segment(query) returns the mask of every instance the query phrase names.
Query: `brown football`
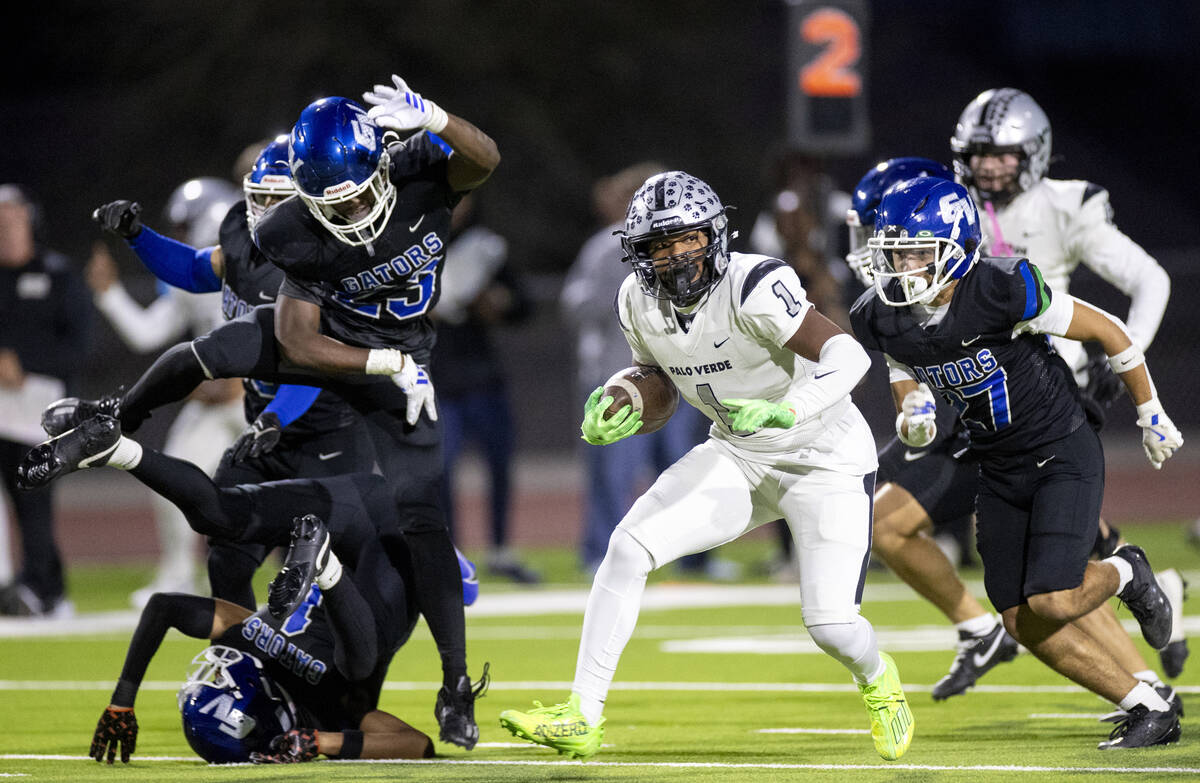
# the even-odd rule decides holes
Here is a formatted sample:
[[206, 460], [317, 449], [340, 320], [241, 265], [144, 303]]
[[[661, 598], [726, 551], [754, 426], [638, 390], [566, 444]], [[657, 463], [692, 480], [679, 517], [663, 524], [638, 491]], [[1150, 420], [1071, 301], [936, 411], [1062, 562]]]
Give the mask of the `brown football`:
[[679, 400], [678, 390], [661, 368], [650, 366], [636, 365], [615, 373], [605, 382], [604, 395], [613, 397], [613, 402], [606, 411], [606, 419], [627, 404], [632, 405], [633, 410], [640, 413], [643, 423], [637, 434], [652, 433], [663, 427], [676, 410]]

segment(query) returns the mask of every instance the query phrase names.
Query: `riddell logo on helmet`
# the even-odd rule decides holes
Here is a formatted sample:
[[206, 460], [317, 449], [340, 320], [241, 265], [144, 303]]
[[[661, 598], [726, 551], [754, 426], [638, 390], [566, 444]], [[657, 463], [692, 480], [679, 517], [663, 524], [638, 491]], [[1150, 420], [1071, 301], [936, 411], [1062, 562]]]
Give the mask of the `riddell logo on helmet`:
[[359, 186], [352, 181], [348, 180], [336, 185], [326, 188], [323, 195], [327, 198], [334, 197], [352, 191]]
[[663, 219], [652, 221], [651, 226], [652, 229], [657, 229], [682, 224], [684, 220], [679, 216], [673, 216]]

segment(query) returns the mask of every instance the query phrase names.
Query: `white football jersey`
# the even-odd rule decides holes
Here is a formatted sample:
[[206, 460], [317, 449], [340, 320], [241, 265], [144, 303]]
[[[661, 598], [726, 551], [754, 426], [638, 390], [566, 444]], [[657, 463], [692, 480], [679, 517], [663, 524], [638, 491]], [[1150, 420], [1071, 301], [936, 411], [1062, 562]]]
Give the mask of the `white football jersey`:
[[725, 273], [693, 313], [687, 330], [680, 324], [671, 302], [646, 296], [632, 273], [624, 281], [617, 298], [618, 317], [636, 363], [660, 366], [671, 378], [685, 400], [712, 420], [709, 436], [728, 443], [750, 461], [779, 465], [812, 466], [861, 476], [877, 468], [874, 439], [865, 420], [848, 395], [812, 417], [787, 429], [765, 428], [754, 434], [731, 431], [728, 410], [719, 400], [734, 398], [764, 399], [779, 403], [821, 368], [784, 347], [812, 306], [794, 270], [782, 261], [760, 255], [733, 253]]
[[[1068, 292], [1070, 276], [1079, 264], [1083, 264], [1131, 299], [1129, 313], [1125, 320], [1132, 338], [1143, 350], [1150, 345], [1160, 324], [1169, 294], [1169, 280], [1165, 272], [1150, 255], [1114, 225], [1107, 190], [1083, 180], [1058, 180], [1043, 178], [1030, 189], [1019, 194], [1006, 206], [993, 208], [994, 218], [989, 215], [986, 202], [980, 204], [984, 255], [1027, 257], [1038, 267], [1046, 283], [1056, 292]], [[1077, 370], [1084, 360], [1082, 345], [1055, 337], [1055, 344]]]

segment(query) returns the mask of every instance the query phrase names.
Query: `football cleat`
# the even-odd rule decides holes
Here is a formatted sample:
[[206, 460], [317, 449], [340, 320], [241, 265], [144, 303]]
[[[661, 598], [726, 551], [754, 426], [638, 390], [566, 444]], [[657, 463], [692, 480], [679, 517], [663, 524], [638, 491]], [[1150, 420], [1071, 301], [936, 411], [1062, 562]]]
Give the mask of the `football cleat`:
[[17, 486], [27, 490], [43, 487], [57, 477], [79, 470], [105, 465], [116, 449], [121, 437], [119, 421], [110, 416], [100, 415], [86, 420], [78, 426], [31, 449], [20, 462], [17, 469]]
[[330, 537], [324, 522], [313, 514], [294, 519], [291, 534], [291, 542], [282, 568], [268, 586], [268, 611], [277, 619], [288, 617], [297, 609], [309, 593], [309, 589], [316, 576], [325, 566], [329, 559], [330, 547]]
[[1124, 718], [1112, 731], [1108, 740], [1098, 744], [1098, 748], [1103, 750], [1112, 749], [1147, 747], [1178, 742], [1181, 734], [1179, 718], [1173, 710], [1151, 711], [1139, 703], [1133, 707]]
[[979, 678], [999, 663], [1010, 661], [1017, 656], [1019, 644], [1005, 629], [1002, 623], [997, 622], [991, 632], [978, 636], [959, 631], [956, 655], [949, 672], [932, 687], [931, 692], [934, 701], [940, 701], [962, 693], [974, 685]]
[[878, 754], [886, 760], [895, 760], [903, 756], [911, 742], [914, 730], [914, 718], [904, 694], [896, 663], [888, 654], [881, 652], [880, 656], [885, 665], [884, 671], [872, 682], [866, 685], [858, 685], [871, 721], [871, 734]]
[[1138, 546], [1127, 544], [1116, 550], [1114, 556], [1126, 560], [1132, 567], [1133, 577], [1118, 596], [1129, 608], [1140, 626], [1145, 641], [1156, 650], [1163, 650], [1171, 639], [1173, 622], [1171, 603], [1155, 578], [1153, 571], [1143, 550]]
[[491, 664], [485, 663], [482, 674], [478, 682], [472, 684], [467, 674], [460, 676], [452, 691], [444, 685], [439, 691], [435, 705], [435, 716], [439, 725], [439, 739], [444, 742], [458, 745], [468, 750], [472, 750], [478, 741], [479, 730], [474, 717], [474, 702], [485, 695], [490, 681], [489, 669]]
[[119, 391], [117, 394], [108, 395], [96, 400], [86, 400], [75, 397], [63, 398], [52, 403], [44, 409], [41, 418], [41, 426], [48, 435], [55, 437], [79, 426], [85, 421], [99, 415], [104, 415], [119, 419], [121, 395]]
[[1172, 613], [1172, 629], [1171, 640], [1159, 653], [1160, 659], [1164, 673], [1168, 678], [1176, 678], [1182, 673], [1185, 661], [1189, 654], [1187, 643], [1183, 631], [1183, 605], [1186, 599], [1188, 583], [1175, 568], [1170, 568], [1156, 574], [1157, 581], [1171, 603]]
[[582, 760], [588, 760], [600, 750], [604, 733], [605, 718], [601, 716], [594, 725], [589, 723], [580, 710], [580, 700], [577, 694], [572, 693], [567, 702], [547, 707], [536, 701], [535, 707], [527, 712], [515, 710], [504, 710], [499, 717], [500, 724], [515, 736], [554, 749], [561, 755]]
[[[1172, 688], [1168, 685], [1162, 683], [1152, 686], [1157, 694], [1169, 705], [1172, 713], [1181, 720], [1184, 716], [1184, 707], [1181, 696]], [[1114, 711], [1099, 717], [1100, 722], [1118, 723], [1125, 719], [1128, 714], [1125, 710], [1119, 708]]]

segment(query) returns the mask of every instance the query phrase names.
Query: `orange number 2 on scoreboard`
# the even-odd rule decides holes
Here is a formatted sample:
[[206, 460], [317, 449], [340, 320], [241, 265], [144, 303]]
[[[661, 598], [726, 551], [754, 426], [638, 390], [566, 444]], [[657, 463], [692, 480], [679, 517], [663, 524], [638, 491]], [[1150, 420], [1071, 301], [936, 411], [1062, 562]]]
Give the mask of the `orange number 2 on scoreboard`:
[[861, 76], [853, 69], [861, 54], [859, 25], [851, 16], [842, 10], [826, 7], [816, 10], [804, 18], [801, 24], [801, 35], [806, 42], [825, 45], [817, 57], [799, 72], [799, 88], [807, 95], [818, 97], [856, 97], [862, 92]]

